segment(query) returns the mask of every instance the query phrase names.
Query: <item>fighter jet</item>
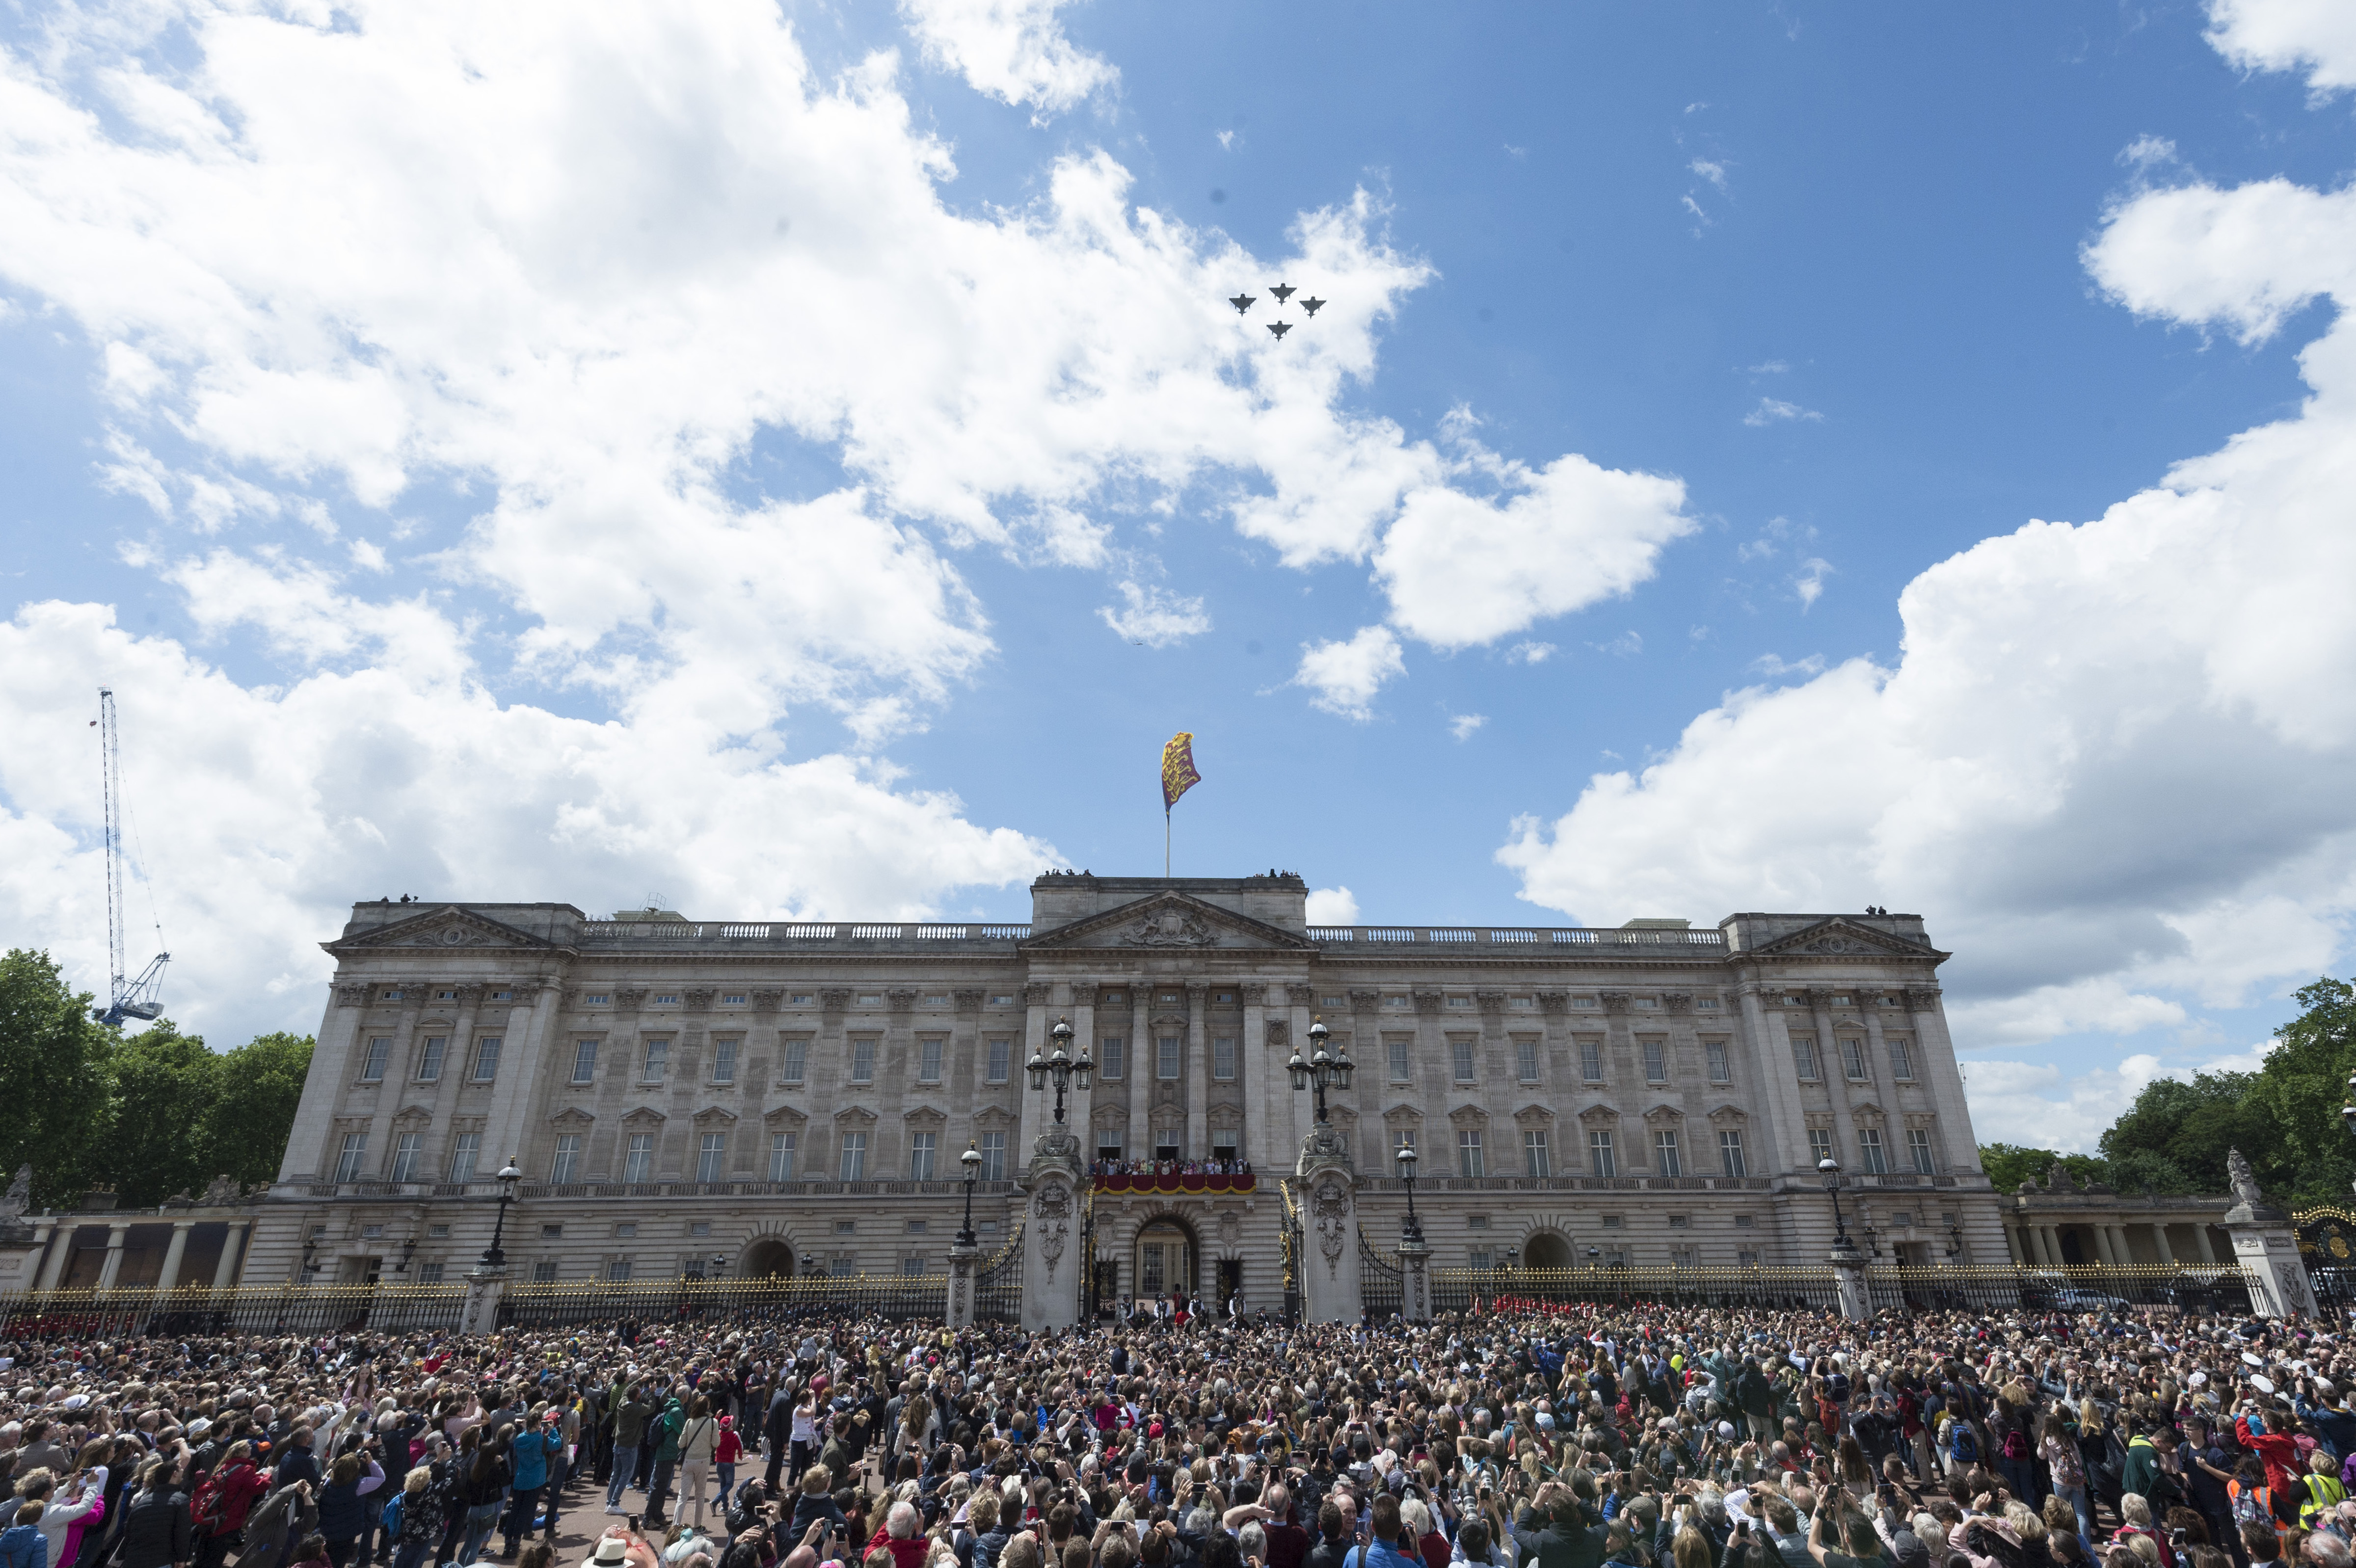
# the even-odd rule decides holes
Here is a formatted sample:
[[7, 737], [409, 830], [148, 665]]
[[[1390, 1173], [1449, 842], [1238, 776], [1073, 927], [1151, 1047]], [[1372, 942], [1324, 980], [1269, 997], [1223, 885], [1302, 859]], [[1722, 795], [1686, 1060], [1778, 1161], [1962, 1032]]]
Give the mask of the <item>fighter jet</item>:
[[1310, 296], [1303, 299], [1303, 307], [1306, 314], [1312, 317], [1326, 302], [1313, 296]]
[[1256, 301], [1256, 296], [1240, 293], [1227, 302], [1234, 305], [1240, 315], [1246, 313]]
[[1269, 324], [1268, 328], [1280, 342], [1286, 333], [1291, 329], [1291, 324], [1283, 322]]
[[1280, 305], [1288, 302], [1291, 294], [1297, 291], [1290, 285], [1279, 284], [1271, 287], [1270, 293], [1279, 299]]

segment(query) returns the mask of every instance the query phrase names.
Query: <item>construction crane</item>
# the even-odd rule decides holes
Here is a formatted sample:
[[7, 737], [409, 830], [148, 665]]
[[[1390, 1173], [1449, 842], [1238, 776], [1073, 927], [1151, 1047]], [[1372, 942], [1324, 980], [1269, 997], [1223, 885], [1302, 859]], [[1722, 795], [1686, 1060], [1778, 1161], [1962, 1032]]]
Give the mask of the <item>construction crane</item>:
[[[115, 706], [112, 690], [101, 688], [101, 716], [96, 725], [102, 729], [102, 776], [110, 964], [109, 1005], [93, 1012], [100, 1023], [119, 1027], [127, 1018], [153, 1021], [163, 1010], [159, 994], [162, 973], [171, 955], [161, 951], [136, 977], [125, 976], [123, 867], [126, 856], [123, 821], [125, 811], [122, 787]], [[161, 947], [160, 923], [156, 925]]]

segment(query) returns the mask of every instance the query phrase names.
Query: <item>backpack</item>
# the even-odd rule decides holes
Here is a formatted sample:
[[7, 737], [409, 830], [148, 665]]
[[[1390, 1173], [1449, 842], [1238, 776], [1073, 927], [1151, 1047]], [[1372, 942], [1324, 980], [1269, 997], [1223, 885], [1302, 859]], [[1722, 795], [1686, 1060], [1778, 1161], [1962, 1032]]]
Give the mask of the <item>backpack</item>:
[[2007, 1432], [2002, 1441], [2001, 1454], [2003, 1458], [2013, 1461], [2026, 1460], [2029, 1456], [2029, 1445], [2024, 1433], [2019, 1427]]
[[401, 1538], [405, 1520], [405, 1502], [406, 1490], [396, 1493], [381, 1512], [380, 1520], [388, 1537], [396, 1541]]
[[1976, 1434], [1967, 1421], [1957, 1417], [1950, 1423], [1949, 1444], [1951, 1456], [1957, 1465], [1966, 1466], [1978, 1463], [1980, 1453]]
[[208, 1537], [222, 1533], [226, 1529], [227, 1499], [223, 1476], [218, 1471], [207, 1477], [199, 1486], [191, 1505], [191, 1522], [197, 1535]]

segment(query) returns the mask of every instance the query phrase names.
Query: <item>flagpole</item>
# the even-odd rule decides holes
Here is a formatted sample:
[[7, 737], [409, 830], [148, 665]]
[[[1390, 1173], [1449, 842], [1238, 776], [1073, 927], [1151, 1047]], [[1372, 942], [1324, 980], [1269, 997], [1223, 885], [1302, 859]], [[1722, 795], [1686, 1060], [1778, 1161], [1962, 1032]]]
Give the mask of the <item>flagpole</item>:
[[1169, 807], [1165, 805], [1165, 882], [1171, 879], [1171, 812]]

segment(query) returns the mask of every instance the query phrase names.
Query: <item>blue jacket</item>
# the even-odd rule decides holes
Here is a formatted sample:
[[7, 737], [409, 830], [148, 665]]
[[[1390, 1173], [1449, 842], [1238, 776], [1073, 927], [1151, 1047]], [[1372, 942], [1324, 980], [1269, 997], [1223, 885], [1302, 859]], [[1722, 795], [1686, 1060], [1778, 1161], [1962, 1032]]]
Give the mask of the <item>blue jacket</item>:
[[0, 1568], [48, 1568], [48, 1541], [37, 1525], [16, 1525], [0, 1531]]
[[542, 1487], [547, 1482], [549, 1456], [563, 1448], [562, 1435], [554, 1431], [521, 1433], [512, 1441], [509, 1453], [513, 1469], [512, 1486], [516, 1491], [525, 1491]]

